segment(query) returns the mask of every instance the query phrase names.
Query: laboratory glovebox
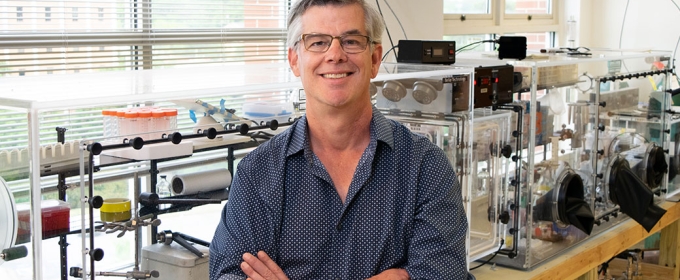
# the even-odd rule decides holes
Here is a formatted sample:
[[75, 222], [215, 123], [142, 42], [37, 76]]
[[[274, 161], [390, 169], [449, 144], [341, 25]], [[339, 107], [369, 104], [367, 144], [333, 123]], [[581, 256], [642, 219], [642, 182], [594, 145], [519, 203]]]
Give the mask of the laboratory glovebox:
[[[522, 61], [506, 60], [523, 77], [519, 93], [517, 122], [521, 123], [513, 134], [516, 148], [513, 158], [519, 164], [511, 164], [507, 183], [508, 195], [500, 198], [501, 209], [509, 212], [509, 221], [503, 232], [504, 247], [490, 262], [522, 269], [531, 269], [579, 244], [589, 237], [600, 233], [631, 217], [646, 227], [654, 225], [664, 213], [657, 205], [663, 198], [668, 178], [668, 149], [669, 145], [668, 122], [669, 96], [657, 87], [667, 86], [668, 52], [639, 52], [594, 51], [589, 56], [570, 56], [566, 54], [530, 54]], [[462, 53], [456, 61], [467, 65], [497, 59], [484, 53]], [[639, 198], [644, 193], [643, 206], [629, 207], [632, 199]], [[619, 187], [621, 179], [636, 183], [626, 187]], [[649, 80], [656, 84], [651, 88]]]
[[[257, 137], [273, 134], [285, 128], [284, 123], [304, 112], [293, 112], [292, 117], [282, 118], [283, 113], [291, 106], [269, 106], [277, 111], [251, 107], [265, 101], [276, 104], [305, 101], [298, 95], [301, 84], [286, 64], [258, 64], [254, 65], [224, 65], [202, 66], [190, 69], [160, 69], [133, 71], [16, 77], [3, 78], [0, 91], [13, 93], [11, 97], [0, 97], [3, 110], [19, 116], [17, 124], [28, 128], [26, 135], [29, 141], [9, 150], [0, 149], [0, 175], [7, 184], [8, 193], [30, 204], [29, 219], [31, 233], [21, 233], [31, 240], [25, 245], [31, 253], [26, 257], [2, 263], [0, 272], [12, 275], [19, 271], [31, 271], [21, 276], [36, 279], [52, 279], [67, 278], [71, 268], [76, 268], [75, 275], [93, 278], [141, 260], [133, 254], [139, 246], [151, 243], [145, 236], [154, 236], [152, 228], [159, 226], [153, 219], [143, 220], [146, 225], [128, 234], [106, 234], [103, 230], [80, 234], [83, 229], [92, 228], [93, 224], [111, 226], [100, 221], [97, 197], [106, 198], [113, 189], [102, 188], [102, 184], [113, 181], [124, 186], [120, 194], [132, 202], [132, 218], [158, 214], [157, 219], [163, 220], [175, 212], [198, 211], [201, 207], [192, 206], [161, 208], [149, 203], [159, 172], [212, 163], [224, 164], [224, 160], [242, 156], [263, 140]], [[174, 109], [177, 126], [161, 131], [138, 130], [109, 135], [101, 127], [111, 115], [103, 109], [145, 108]], [[471, 74], [473, 70], [432, 65], [416, 65], [383, 63], [374, 82]], [[60, 194], [58, 199], [68, 201], [70, 210], [67, 233], [56, 237], [46, 237], [42, 231], [41, 214], [43, 194]], [[211, 236], [202, 236], [207, 232], [213, 233], [214, 227], [202, 230], [196, 226], [171, 228], [209, 240]], [[13, 247], [18, 233], [11, 229], [0, 239], [4, 240], [3, 247]], [[13, 229], [20, 229], [14, 204], [6, 210], [6, 219], [13, 222]], [[137, 113], [135, 120], [154, 122], [154, 112]], [[273, 125], [263, 113], [274, 114], [282, 127], [277, 130], [268, 129]], [[259, 116], [257, 121], [242, 119], [246, 110]], [[239, 131], [247, 123], [252, 130], [245, 136]], [[78, 133], [88, 125], [99, 128], [86, 133]], [[179, 133], [182, 141], [175, 144], [175, 132]], [[175, 199], [194, 199], [198, 197], [171, 197]], [[172, 118], [160, 121], [174, 122]], [[62, 124], [52, 120], [65, 120]], [[225, 196], [213, 198], [222, 200]], [[145, 205], [142, 198], [148, 198]], [[62, 236], [67, 242], [61, 243]], [[218, 190], [223, 195], [229, 194]]]
[[[506, 178], [511, 150], [510, 143], [511, 111], [493, 111], [489, 108], [474, 109], [474, 76], [472, 72], [450, 76], [422, 76], [415, 79], [403, 79], [374, 82], [376, 105], [387, 117], [403, 124], [413, 132], [428, 139], [444, 151], [455, 171], [461, 187], [463, 201], [469, 224], [467, 243], [468, 261], [472, 261], [499, 250], [502, 225], [499, 221], [499, 195], [504, 192], [501, 187]], [[436, 97], [424, 101], [421, 97], [420, 82], [435, 84], [428, 96]]]

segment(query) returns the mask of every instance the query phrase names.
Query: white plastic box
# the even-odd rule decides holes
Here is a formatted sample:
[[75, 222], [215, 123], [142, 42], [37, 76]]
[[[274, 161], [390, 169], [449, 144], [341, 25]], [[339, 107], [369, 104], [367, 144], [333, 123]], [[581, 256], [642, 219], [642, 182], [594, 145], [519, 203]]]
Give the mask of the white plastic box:
[[209, 248], [198, 244], [192, 245], [204, 254], [204, 257], [200, 258], [175, 242], [169, 245], [158, 243], [152, 245], [146, 246], [142, 248], [142, 270], [155, 270], [159, 272], [159, 279], [170, 280], [209, 280]]

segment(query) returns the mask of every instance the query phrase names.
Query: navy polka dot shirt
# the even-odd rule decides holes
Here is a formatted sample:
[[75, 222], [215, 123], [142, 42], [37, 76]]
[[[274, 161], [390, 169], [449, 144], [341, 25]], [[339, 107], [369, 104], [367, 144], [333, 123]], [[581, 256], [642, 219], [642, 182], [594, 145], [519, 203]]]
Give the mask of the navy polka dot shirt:
[[348, 192], [346, 202], [342, 203], [329, 175], [318, 158], [311, 151], [306, 134], [306, 116], [300, 119], [286, 131], [268, 141], [246, 156], [239, 164], [232, 183], [229, 201], [224, 208], [210, 248], [210, 279], [245, 279], [239, 266], [244, 252], [255, 253], [261, 249], [276, 261], [290, 279], [365, 279], [391, 268], [405, 268], [412, 279], [467, 279], [465, 240], [468, 225], [462, 203], [461, 189], [451, 166], [442, 150], [423, 137], [415, 135], [402, 125], [386, 118], [374, 108], [370, 129], [370, 143], [360, 159]]

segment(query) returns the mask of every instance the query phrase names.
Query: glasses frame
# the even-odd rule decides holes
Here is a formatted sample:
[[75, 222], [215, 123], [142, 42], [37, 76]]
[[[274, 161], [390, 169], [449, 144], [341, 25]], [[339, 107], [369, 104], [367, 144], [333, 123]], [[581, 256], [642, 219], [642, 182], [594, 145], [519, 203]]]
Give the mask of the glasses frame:
[[[302, 34], [296, 42], [295, 45], [296, 45], [301, 41], [303, 41], [303, 45], [305, 50], [316, 53], [323, 53], [327, 52], [330, 48], [332, 44], [334, 39], [338, 39], [340, 43], [341, 49], [346, 53], [351, 54], [355, 54], [364, 52], [368, 48], [369, 44], [375, 44], [378, 42], [373, 41], [370, 36], [359, 34], [348, 34], [340, 36], [333, 36], [328, 34], [312, 33], [308, 33], [306, 34]], [[318, 36], [327, 36], [331, 38], [331, 40], [327, 47], [324, 51], [314, 51], [309, 49], [304, 42], [304, 38], [311, 35]], [[342, 43], [342, 39], [348, 36], [357, 36], [364, 37], [368, 40], [365, 48], [359, 51], [347, 51]]]

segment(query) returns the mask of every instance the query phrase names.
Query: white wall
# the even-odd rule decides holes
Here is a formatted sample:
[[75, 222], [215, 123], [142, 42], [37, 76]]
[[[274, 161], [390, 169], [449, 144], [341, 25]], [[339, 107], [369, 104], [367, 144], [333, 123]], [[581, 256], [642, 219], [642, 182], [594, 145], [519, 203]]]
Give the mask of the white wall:
[[[590, 25], [581, 27], [591, 30], [584, 32], [582, 39], [589, 42], [591, 46], [602, 48], [619, 48], [619, 43], [622, 49], [636, 49], [673, 50], [680, 35], [680, 10], [673, 4], [672, 0], [630, 0], [624, 24], [623, 19], [627, 0], [599, 0], [595, 1], [583, 0], [581, 4], [590, 10]], [[623, 23], [623, 36], [619, 40]], [[679, 6], [680, 0], [674, 0]]]
[[[423, 0], [417, 1], [411, 0], [379, 0], [380, 6], [385, 22], [393, 41], [394, 45], [397, 45], [399, 40], [407, 38], [411, 40], [441, 40], [443, 36], [443, 0]], [[387, 33], [386, 31], [383, 35], [383, 49], [386, 53], [391, 47]], [[398, 18], [404, 29], [403, 33], [396, 18]], [[369, 1], [373, 6], [377, 8], [375, 1]], [[393, 14], [389, 7], [395, 10]], [[391, 59], [386, 60], [391, 62]]]

